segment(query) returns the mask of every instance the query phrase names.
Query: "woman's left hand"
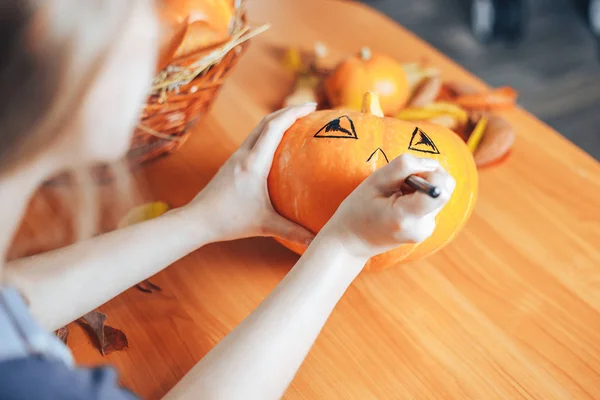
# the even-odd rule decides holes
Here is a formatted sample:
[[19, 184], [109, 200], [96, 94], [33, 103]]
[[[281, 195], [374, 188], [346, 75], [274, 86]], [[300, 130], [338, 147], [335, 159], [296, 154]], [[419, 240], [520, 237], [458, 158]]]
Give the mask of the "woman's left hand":
[[270, 172], [275, 152], [279, 145], [284, 133], [300, 118], [314, 111], [317, 104], [309, 103], [304, 105], [285, 108], [265, 117], [239, 148], [220, 169], [216, 175], [187, 207], [192, 216], [199, 215], [199, 223], [207, 224], [219, 242], [255, 236], [275, 236], [306, 245], [315, 237], [311, 232], [279, 215], [272, 206], [268, 192], [267, 179]]

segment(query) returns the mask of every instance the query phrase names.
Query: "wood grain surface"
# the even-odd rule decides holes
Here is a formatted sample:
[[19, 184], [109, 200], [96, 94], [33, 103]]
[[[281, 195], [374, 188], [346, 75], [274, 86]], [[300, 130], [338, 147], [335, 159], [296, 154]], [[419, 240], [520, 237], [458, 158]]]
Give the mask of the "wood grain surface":
[[[473, 216], [462, 233], [446, 249], [423, 261], [360, 276], [340, 302], [286, 394], [285, 399], [482, 399], [600, 399], [600, 164], [526, 112], [518, 109], [503, 113], [518, 130], [518, 140], [510, 158], [503, 164], [480, 171], [480, 196]], [[131, 289], [101, 307], [109, 316], [108, 323], [127, 332], [130, 348], [102, 358], [81, 329], [72, 323], [69, 343], [78, 361], [86, 366], [109, 362], [118, 368], [124, 384], [146, 399], [157, 399], [172, 387], [185, 373], [259, 304], [289, 270], [298, 258], [269, 238], [210, 245], [188, 256], [152, 279], [164, 289], [152, 295]], [[355, 51], [364, 44], [406, 62], [425, 58], [442, 69], [446, 78], [463, 80], [484, 87], [481, 82], [385, 17], [358, 3], [316, 0], [293, 1], [257, 0], [250, 2], [250, 19], [256, 23], [270, 22], [273, 28], [256, 39], [225, 87], [213, 109], [179, 153], [148, 165], [142, 170], [151, 197], [177, 206], [185, 203], [202, 188], [262, 117], [276, 108], [292, 84], [292, 77], [281, 68], [275, 56], [277, 48], [292, 45], [312, 46], [318, 39], [339, 55]]]

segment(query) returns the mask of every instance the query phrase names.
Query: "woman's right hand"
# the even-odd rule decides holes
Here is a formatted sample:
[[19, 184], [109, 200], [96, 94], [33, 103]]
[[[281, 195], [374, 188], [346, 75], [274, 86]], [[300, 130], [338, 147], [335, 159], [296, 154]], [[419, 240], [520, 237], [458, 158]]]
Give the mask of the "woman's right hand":
[[[436, 225], [435, 218], [450, 198], [455, 188], [455, 180], [434, 160], [415, 157], [409, 154], [403, 154], [375, 172], [358, 186], [344, 201], [330, 220], [321, 231], [319, 236], [326, 235], [338, 241], [351, 255], [367, 259], [406, 243], [420, 243], [432, 235]], [[414, 174], [420, 176], [441, 189], [441, 195], [437, 198], [431, 198], [426, 194], [407, 189], [404, 182], [407, 177]]]

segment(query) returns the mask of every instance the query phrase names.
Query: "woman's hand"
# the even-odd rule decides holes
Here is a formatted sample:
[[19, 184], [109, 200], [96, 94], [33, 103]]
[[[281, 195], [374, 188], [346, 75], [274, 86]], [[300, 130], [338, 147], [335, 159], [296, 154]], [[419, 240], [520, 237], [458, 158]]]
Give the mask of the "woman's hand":
[[[446, 203], [454, 189], [454, 182], [435, 161], [418, 159], [407, 154], [396, 159], [367, 178], [342, 204], [298, 262], [273, 291], [251, 314], [204, 357], [169, 394], [168, 399], [220, 398], [225, 399], [277, 399], [281, 398], [332, 311], [347, 288], [363, 267], [368, 258], [404, 243], [421, 241], [430, 235], [435, 225], [434, 217]], [[402, 186], [406, 178], [410, 174], [418, 174], [441, 188], [442, 194], [438, 199], [432, 199], [421, 193], [411, 193]], [[262, 205], [268, 197], [261, 197]]]
[[285, 108], [265, 117], [239, 148], [221, 168], [211, 181], [187, 207], [193, 214], [196, 210], [202, 213], [202, 217], [197, 220], [209, 224], [215, 232], [216, 240], [222, 241], [257, 236], [275, 236], [306, 245], [314, 238], [312, 233], [278, 214], [272, 206], [268, 192], [267, 179], [272, 165], [274, 154], [279, 145], [285, 131], [293, 125], [296, 120], [314, 111], [317, 104], [309, 103], [304, 105]]
[[[319, 236], [326, 235], [330, 238], [338, 240], [351, 255], [367, 259], [392, 249], [402, 244], [422, 242], [432, 234], [436, 225], [435, 218], [450, 198], [455, 188], [455, 181], [436, 160], [418, 158], [408, 154], [403, 154], [375, 172], [368, 178], [344, 201], [331, 219], [322, 230]], [[403, 182], [411, 174], [417, 174], [441, 189], [441, 195], [434, 199], [423, 193], [409, 189]]]

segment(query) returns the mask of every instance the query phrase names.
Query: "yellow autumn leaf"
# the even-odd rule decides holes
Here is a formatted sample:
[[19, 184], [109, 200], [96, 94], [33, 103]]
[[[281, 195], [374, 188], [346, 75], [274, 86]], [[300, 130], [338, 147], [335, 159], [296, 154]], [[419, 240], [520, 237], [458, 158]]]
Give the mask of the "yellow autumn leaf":
[[284, 67], [291, 72], [297, 73], [303, 69], [303, 65], [301, 55], [299, 51], [295, 48], [291, 48], [286, 51], [283, 57], [282, 63]]
[[467, 141], [467, 145], [471, 152], [471, 153], [475, 153], [480, 143], [487, 126], [488, 121], [486, 117], [482, 117], [478, 122], [475, 127], [473, 131], [469, 137]]
[[407, 121], [416, 121], [429, 120], [436, 117], [449, 116], [456, 120], [460, 126], [467, 123], [468, 115], [466, 111], [460, 107], [454, 104], [445, 102], [435, 102], [424, 107], [411, 107], [401, 110], [396, 116], [396, 118]]
[[439, 111], [444, 114], [449, 115], [453, 117], [457, 120], [460, 125], [465, 125], [468, 120], [468, 115], [467, 111], [458, 105], [451, 103], [447, 102], [443, 102], [435, 102], [425, 107], [426, 108]]
[[459, 124], [455, 118], [449, 115], [442, 115], [427, 120], [428, 122], [443, 126], [454, 131], [458, 128]]
[[427, 120], [438, 116], [442, 114], [439, 110], [433, 110], [425, 108], [405, 108], [396, 114], [396, 118], [407, 121], [412, 121]]
[[169, 211], [170, 207], [167, 203], [163, 202], [152, 202], [137, 206], [132, 209], [119, 221], [118, 228], [122, 228], [139, 223], [145, 221], [153, 219], [160, 216]]

